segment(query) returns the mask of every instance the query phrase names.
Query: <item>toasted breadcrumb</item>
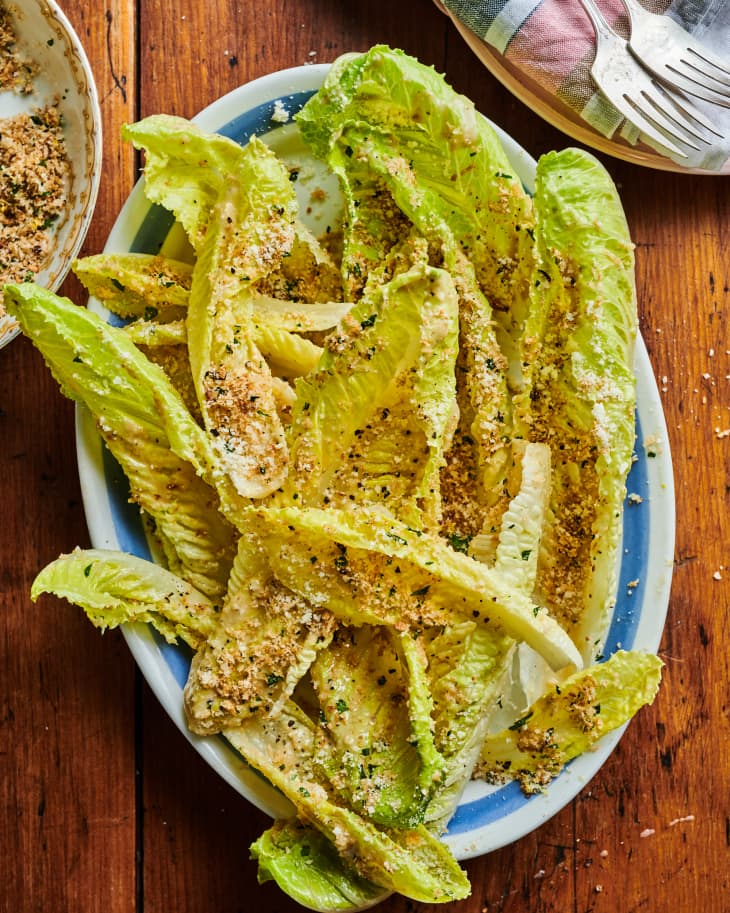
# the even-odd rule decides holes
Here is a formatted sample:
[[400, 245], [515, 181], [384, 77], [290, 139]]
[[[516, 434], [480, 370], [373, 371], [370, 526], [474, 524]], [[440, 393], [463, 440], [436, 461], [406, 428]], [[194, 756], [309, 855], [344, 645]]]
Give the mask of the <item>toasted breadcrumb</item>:
[[30, 94], [33, 90], [33, 78], [36, 74], [36, 65], [19, 52], [16, 47], [16, 38], [10, 19], [9, 11], [4, 5], [0, 3], [0, 90], [13, 90], [21, 94]]
[[49, 254], [51, 243], [50, 228], [62, 214], [65, 203], [69, 172], [58, 109], [48, 106], [33, 114], [21, 114], [0, 121], [0, 283], [29, 280], [41, 269]]
[[[48, 104], [33, 111], [0, 119], [0, 288], [4, 283], [30, 281], [42, 269], [51, 252], [52, 228], [64, 212], [70, 180], [70, 165], [66, 154], [61, 115], [55, 104]], [[32, 78], [35, 74], [34, 65], [20, 57], [14, 48], [15, 40], [7, 10], [0, 3], [0, 89], [12, 89], [24, 95], [33, 92]]]

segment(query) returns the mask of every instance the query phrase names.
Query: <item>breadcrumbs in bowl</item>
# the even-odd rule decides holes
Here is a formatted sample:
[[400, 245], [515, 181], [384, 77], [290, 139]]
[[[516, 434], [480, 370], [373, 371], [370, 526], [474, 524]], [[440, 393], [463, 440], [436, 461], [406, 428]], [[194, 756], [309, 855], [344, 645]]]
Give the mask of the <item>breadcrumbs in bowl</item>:
[[[101, 166], [101, 118], [93, 76], [82, 45], [55, 0], [0, 0], [0, 289], [5, 282], [35, 281], [54, 291], [60, 286], [86, 235], [96, 200]], [[17, 324], [3, 312], [0, 295], [0, 348], [18, 334]]]

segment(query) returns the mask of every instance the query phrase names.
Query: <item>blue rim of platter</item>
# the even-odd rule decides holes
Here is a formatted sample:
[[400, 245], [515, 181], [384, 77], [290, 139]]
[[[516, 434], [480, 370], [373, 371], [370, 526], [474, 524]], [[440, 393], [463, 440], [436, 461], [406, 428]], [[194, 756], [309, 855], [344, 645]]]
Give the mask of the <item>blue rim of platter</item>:
[[[635, 459], [628, 479], [616, 605], [604, 648], [606, 657], [618, 649], [658, 650], [668, 605], [674, 550], [674, 489], [668, 437], [659, 395], [644, 342], [639, 335], [636, 351], [637, 401]], [[625, 727], [603, 738], [596, 749], [573, 761], [545, 792], [527, 799], [515, 782], [500, 787], [474, 782], [469, 784], [443, 838], [458, 858], [467, 859], [497, 849], [522, 837], [553, 816], [576, 796], [611, 754]], [[264, 812], [274, 817], [291, 814], [291, 806], [263, 777], [249, 767], [222, 737], [199, 738], [188, 731], [182, 711], [182, 693], [191, 657], [189, 649], [167, 644], [146, 625], [126, 625], [123, 634], [147, 682], [183, 734], [226, 781]], [[92, 543], [98, 548], [118, 548], [145, 558], [152, 558], [137, 508], [129, 502], [128, 483], [117, 463], [104, 446], [86, 409], [78, 406], [76, 418], [77, 455], [84, 505]], [[274, 137], [282, 111], [295, 114], [323, 81], [329, 65], [313, 65], [281, 71], [238, 88], [207, 108], [193, 120], [205, 130], [214, 130], [242, 143], [253, 135]], [[142, 179], [135, 187], [112, 230], [105, 252], [158, 252], [174, 225], [170, 214], [145, 200]], [[495, 126], [514, 168], [529, 190], [533, 184], [535, 161], [505, 133]], [[89, 306], [107, 314], [97, 301]]]

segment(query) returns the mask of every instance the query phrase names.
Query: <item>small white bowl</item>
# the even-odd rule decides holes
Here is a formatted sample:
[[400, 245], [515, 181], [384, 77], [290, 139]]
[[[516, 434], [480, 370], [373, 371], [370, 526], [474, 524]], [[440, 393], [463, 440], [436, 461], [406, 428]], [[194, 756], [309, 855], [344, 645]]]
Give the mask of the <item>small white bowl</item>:
[[[36, 274], [35, 282], [55, 291], [64, 279], [85, 238], [96, 202], [101, 171], [102, 136], [100, 108], [92, 71], [81, 43], [65, 15], [53, 0], [14, 0], [8, 5], [18, 51], [35, 63], [38, 73], [33, 79], [33, 93], [22, 97], [11, 90], [0, 91], [0, 119], [56, 102], [61, 113], [67, 158], [71, 165], [71, 179], [64, 216], [55, 224], [51, 254], [43, 269]], [[19, 333], [16, 322], [8, 316], [0, 317], [0, 349]]]

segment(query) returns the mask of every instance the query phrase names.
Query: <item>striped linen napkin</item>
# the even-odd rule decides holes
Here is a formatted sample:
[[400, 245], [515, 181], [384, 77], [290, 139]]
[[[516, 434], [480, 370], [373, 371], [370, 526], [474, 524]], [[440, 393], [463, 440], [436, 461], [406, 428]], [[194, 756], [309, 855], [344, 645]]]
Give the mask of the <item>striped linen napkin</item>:
[[[638, 132], [596, 89], [589, 73], [595, 52], [595, 36], [590, 21], [580, 5], [571, 0], [437, 0], [437, 4], [454, 19], [497, 52], [511, 67], [539, 86], [542, 93], [550, 98], [550, 105], [557, 110], [566, 106], [598, 133], [623, 143], [636, 144], [640, 139]], [[730, 61], [730, 3], [725, 0], [643, 0], [643, 5], [652, 12], [667, 13], [719, 56]], [[693, 98], [692, 102], [725, 134], [725, 138], [685, 158], [674, 159], [684, 168], [730, 174], [730, 110]], [[628, 38], [628, 20], [621, 0], [601, 0], [600, 6], [610, 24], [620, 33]], [[656, 147], [663, 157], [667, 151]], [[651, 142], [641, 138], [641, 142], [653, 146]]]

